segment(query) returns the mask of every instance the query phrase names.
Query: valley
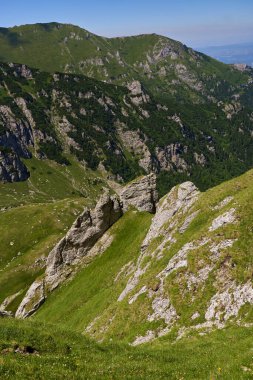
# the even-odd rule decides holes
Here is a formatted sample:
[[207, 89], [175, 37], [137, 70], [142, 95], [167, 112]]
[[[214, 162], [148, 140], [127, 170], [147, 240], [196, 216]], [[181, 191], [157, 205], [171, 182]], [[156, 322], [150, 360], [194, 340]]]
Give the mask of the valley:
[[4, 379], [165, 379], [249, 379], [253, 377], [252, 347], [253, 305], [252, 271], [253, 217], [253, 70], [224, 64], [171, 39], [153, 33], [129, 37], [105, 38], [73, 25], [57, 23], [40, 23], [10, 28], [0, 28], [0, 334], [0, 377]]

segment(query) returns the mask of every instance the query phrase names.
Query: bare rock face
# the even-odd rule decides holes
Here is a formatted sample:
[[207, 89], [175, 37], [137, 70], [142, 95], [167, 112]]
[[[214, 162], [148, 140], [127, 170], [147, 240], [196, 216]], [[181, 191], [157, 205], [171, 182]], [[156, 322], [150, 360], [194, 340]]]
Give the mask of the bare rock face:
[[158, 194], [156, 188], [156, 175], [152, 173], [147, 176], [136, 180], [124, 187], [120, 194], [121, 201], [123, 206], [123, 210], [124, 212], [128, 210], [130, 206], [134, 206], [136, 208], [140, 211], [146, 211], [152, 213], [156, 212], [156, 204], [158, 200]]
[[187, 171], [188, 167], [187, 163], [183, 157], [184, 154], [187, 153], [187, 148], [186, 146], [182, 146], [182, 144], [177, 143], [175, 144], [171, 144], [165, 147], [166, 148], [157, 147], [156, 150], [156, 156], [159, 163], [160, 169], [167, 171], [172, 171], [175, 166], [179, 172], [183, 172]]
[[45, 291], [44, 287], [45, 285], [43, 280], [36, 280], [31, 286], [26, 294], [25, 298], [22, 301], [15, 315], [16, 318], [20, 318], [20, 319], [28, 317], [34, 313], [41, 305], [45, 300]]
[[13, 152], [8, 152], [0, 151], [0, 182], [12, 182], [23, 181], [27, 179], [30, 175], [26, 167], [17, 155]]
[[[0, 130], [2, 127], [2, 132], [0, 135], [0, 145], [13, 150], [18, 156], [25, 158], [31, 158], [31, 154], [28, 147], [34, 147], [34, 141], [32, 129], [31, 125], [27, 121], [23, 120], [18, 120], [13, 113], [11, 109], [7, 106], [2, 105], [0, 108]], [[23, 100], [24, 104], [26, 102]]]
[[[95, 208], [91, 210], [85, 209], [81, 215], [76, 220], [65, 236], [59, 242], [50, 253], [47, 259], [46, 269], [44, 277], [35, 281], [30, 287], [26, 295], [20, 305], [16, 313], [16, 317], [21, 318], [26, 318], [34, 313], [46, 299], [48, 292], [52, 291], [69, 277], [75, 273], [78, 265], [82, 265], [83, 257], [105, 251], [108, 242], [111, 243], [110, 236], [105, 233], [123, 214], [131, 205], [135, 207], [140, 211], [155, 212], [155, 208], [157, 200], [156, 181], [156, 177], [153, 173], [135, 181], [125, 187], [121, 192], [120, 197], [106, 193], [102, 195]], [[96, 250], [96, 243], [102, 245]]]
[[71, 270], [71, 265], [77, 264], [80, 259], [85, 256], [88, 252], [102, 236], [122, 215], [122, 211], [119, 199], [115, 196], [109, 196], [109, 194], [103, 194], [95, 208], [92, 210], [85, 209], [83, 213], [79, 216], [64, 238], [58, 243], [48, 256], [46, 272], [46, 281], [50, 286], [51, 289], [55, 288], [61, 282], [66, 278]]
[[36, 280], [30, 287], [19, 307], [15, 316], [18, 318], [25, 318], [33, 314], [45, 300], [48, 292], [52, 291], [61, 283], [68, 278], [74, 269], [74, 266], [80, 263], [82, 258], [88, 254], [90, 250], [94, 247], [96, 243], [104, 234], [123, 214], [119, 199], [115, 196], [110, 196], [107, 192], [101, 196], [96, 206], [93, 210], [85, 209], [83, 213], [76, 220], [66, 235], [55, 247], [48, 256], [45, 277], [41, 279]]
[[161, 234], [167, 236], [164, 229], [164, 225], [175, 215], [180, 211], [184, 213], [192, 206], [198, 198], [200, 193], [196, 186], [192, 182], [188, 181], [178, 186], [173, 188], [159, 203], [157, 207], [157, 211], [152, 221], [152, 223], [148, 233], [143, 243], [143, 247], [147, 247], [152, 240], [157, 237]]
[[152, 160], [152, 156], [148, 147], [145, 140], [147, 140], [146, 136], [144, 134], [144, 138], [142, 138], [139, 130], [137, 131], [131, 131], [123, 128], [124, 125], [118, 125], [120, 124], [117, 125], [118, 129], [118, 134], [126, 147], [130, 152], [132, 154], [139, 157], [139, 166], [143, 168], [147, 174], [148, 173], [155, 170], [155, 166]]
[[147, 103], [150, 101], [150, 98], [148, 94], [146, 94], [140, 82], [136, 80], [130, 83], [129, 83], [127, 87], [130, 92], [131, 100], [134, 105], [139, 106], [140, 104]]

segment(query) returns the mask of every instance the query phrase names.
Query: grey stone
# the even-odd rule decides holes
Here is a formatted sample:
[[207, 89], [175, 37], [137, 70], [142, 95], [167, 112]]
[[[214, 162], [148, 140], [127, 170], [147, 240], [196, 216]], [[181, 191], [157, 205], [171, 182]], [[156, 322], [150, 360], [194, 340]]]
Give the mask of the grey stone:
[[158, 194], [156, 188], [156, 175], [152, 173], [149, 176], [143, 177], [132, 182], [128, 185], [124, 187], [120, 194], [121, 201], [123, 206], [123, 211], [126, 212], [131, 206], [135, 207], [138, 211], [146, 211], [152, 213], [156, 212], [156, 204], [158, 200]]
[[14, 317], [22, 319], [28, 317], [34, 313], [42, 304], [45, 300], [45, 284], [43, 279], [41, 280], [37, 280], [32, 284], [18, 308]]

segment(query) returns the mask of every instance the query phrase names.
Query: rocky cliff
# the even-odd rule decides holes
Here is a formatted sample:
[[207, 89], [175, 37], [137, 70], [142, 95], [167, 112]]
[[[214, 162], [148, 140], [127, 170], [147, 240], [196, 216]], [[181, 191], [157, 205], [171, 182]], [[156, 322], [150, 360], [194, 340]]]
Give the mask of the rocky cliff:
[[[62, 313], [66, 313], [71, 321], [64, 320], [63, 324], [74, 323], [77, 329], [99, 340], [116, 338], [126, 340], [133, 345], [143, 344], [166, 335], [167, 339], [178, 340], [185, 336], [198, 333], [202, 334], [231, 325], [252, 326], [253, 296], [251, 246], [252, 239], [251, 224], [253, 212], [252, 204], [252, 171], [241, 177], [221, 185], [204, 193], [200, 192], [193, 183], [188, 181], [174, 188], [156, 204], [156, 211], [151, 220], [148, 214], [129, 207], [129, 211], [122, 216], [115, 225], [108, 230], [88, 254], [93, 255], [91, 262], [94, 273], [89, 273], [89, 262], [79, 267], [80, 275], [67, 282], [49, 303], [45, 302], [36, 315], [39, 320], [44, 319], [50, 307], [50, 322], [62, 319]], [[17, 316], [24, 317], [35, 310], [45, 299], [43, 286], [39, 279], [32, 286], [27, 295], [25, 308], [20, 307]], [[79, 294], [80, 299], [74, 301], [78, 307], [74, 314], [70, 315], [73, 294], [80, 289], [89, 289], [89, 296]], [[94, 283], [95, 289], [89, 288], [96, 271], [100, 273], [99, 280]], [[98, 303], [106, 290], [106, 303]], [[101, 265], [106, 267], [106, 273], [100, 274]], [[33, 304], [28, 302], [33, 291]], [[68, 305], [64, 305], [67, 297]]]
[[84, 259], [101, 254], [107, 247], [107, 239], [110, 244], [110, 237], [105, 234], [108, 229], [127, 211], [128, 207], [132, 207], [139, 211], [147, 211], [151, 213], [155, 211], [157, 199], [156, 178], [154, 173], [135, 181], [122, 190], [120, 196], [112, 196], [107, 192], [101, 196], [95, 208], [91, 210], [85, 209], [81, 215], [76, 220], [68, 232], [50, 253], [47, 259], [45, 275], [41, 279], [37, 279], [31, 286], [16, 312], [16, 317], [21, 318], [27, 317], [35, 312], [45, 300], [48, 293], [52, 291], [84, 265]]

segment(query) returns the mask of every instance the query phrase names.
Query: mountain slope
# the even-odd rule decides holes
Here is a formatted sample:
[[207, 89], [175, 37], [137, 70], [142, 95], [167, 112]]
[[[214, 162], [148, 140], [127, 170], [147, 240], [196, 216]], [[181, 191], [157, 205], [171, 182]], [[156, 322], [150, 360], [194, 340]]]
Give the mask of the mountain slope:
[[150, 215], [139, 213], [133, 210], [125, 214], [107, 233], [108, 246], [103, 254], [92, 257], [73, 279], [68, 281], [50, 294], [45, 302], [34, 316], [36, 320], [59, 324], [65, 328], [70, 328], [91, 336], [99, 340], [121, 340], [135, 345], [152, 341], [165, 336], [171, 340], [180, 339], [184, 336], [233, 325], [251, 326], [253, 298], [251, 245], [252, 237], [251, 227], [253, 214], [252, 207], [252, 170], [243, 176], [225, 183], [202, 194], [189, 182], [175, 188], [159, 202], [155, 217], [150, 225]]
[[73, 25], [55, 23], [26, 25], [12, 28], [0, 28], [0, 43], [1, 51], [0, 60], [7, 62], [15, 62], [24, 63], [32, 67], [38, 68], [44, 71], [83, 74], [108, 82], [115, 82], [119, 84], [124, 84], [135, 79], [140, 80], [146, 85], [157, 95], [175, 96], [182, 101], [186, 101], [185, 96], [196, 102], [202, 102], [204, 98], [228, 95], [231, 91], [229, 87], [247, 81], [247, 75], [238, 72], [227, 66], [189, 48], [179, 42], [155, 34], [116, 38], [106, 38], [95, 35], [79, 27]]
[[52, 160], [71, 169], [71, 160], [78, 160], [84, 167], [100, 171], [101, 176], [120, 181], [128, 181], [140, 174], [154, 171], [159, 174], [159, 188], [162, 195], [168, 188], [190, 176], [201, 189], [205, 189], [224, 180], [240, 174], [252, 166], [253, 160], [251, 107], [252, 97], [250, 91], [252, 84], [245, 86], [239, 85], [232, 91], [239, 92], [236, 102], [233, 96], [229, 102], [198, 104], [188, 103], [175, 105], [175, 99], [170, 102], [158, 103], [155, 97], [137, 81], [130, 82], [127, 88], [104, 83], [80, 75], [64, 74], [49, 74], [17, 64], [0, 64], [0, 70], [0, 176], [2, 181], [15, 181], [27, 179], [31, 173], [24, 165], [24, 158], [27, 162], [32, 157]]

